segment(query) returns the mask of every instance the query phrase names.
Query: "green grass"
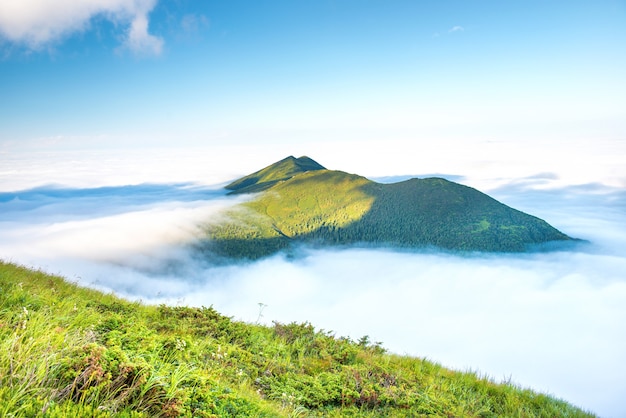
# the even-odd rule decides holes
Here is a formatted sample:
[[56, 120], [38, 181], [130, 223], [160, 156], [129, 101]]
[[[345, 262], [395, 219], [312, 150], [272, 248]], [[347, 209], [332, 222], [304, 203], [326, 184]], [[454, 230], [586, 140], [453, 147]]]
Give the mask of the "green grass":
[[499, 383], [474, 373], [452, 371], [427, 360], [390, 354], [366, 337], [354, 341], [315, 329], [310, 323], [263, 326], [235, 321], [209, 308], [150, 306], [125, 301], [114, 296], [76, 286], [59, 277], [0, 262], [0, 417], [110, 417], [322, 417], [404, 417], [408, 416], [477, 417], [584, 417], [593, 416], [563, 401], [506, 383]]

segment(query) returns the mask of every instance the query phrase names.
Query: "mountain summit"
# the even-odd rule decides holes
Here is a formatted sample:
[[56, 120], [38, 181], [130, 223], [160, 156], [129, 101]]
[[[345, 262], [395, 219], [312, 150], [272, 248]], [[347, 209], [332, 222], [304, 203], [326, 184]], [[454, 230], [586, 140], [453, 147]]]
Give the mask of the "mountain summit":
[[308, 171], [325, 170], [325, 168], [310, 158], [305, 156], [297, 158], [290, 156], [256, 172], [241, 178], [225, 186], [225, 188], [232, 191], [231, 193], [248, 193], [261, 191], [271, 187], [280, 181], [288, 180], [297, 174]]
[[308, 157], [295, 158], [291, 156], [233, 182], [225, 187], [233, 193], [261, 192], [252, 200], [239, 205], [227, 213], [226, 220], [208, 227], [209, 245], [217, 253], [233, 257], [258, 258], [286, 248], [295, 243], [311, 243], [319, 245], [344, 244], [361, 244], [417, 248], [431, 246], [451, 250], [498, 252], [520, 252], [528, 250], [529, 246], [555, 241], [569, 241], [573, 239], [540, 219], [509, 207], [475, 189], [440, 178], [413, 179], [391, 184], [381, 184], [358, 175], [327, 169]]

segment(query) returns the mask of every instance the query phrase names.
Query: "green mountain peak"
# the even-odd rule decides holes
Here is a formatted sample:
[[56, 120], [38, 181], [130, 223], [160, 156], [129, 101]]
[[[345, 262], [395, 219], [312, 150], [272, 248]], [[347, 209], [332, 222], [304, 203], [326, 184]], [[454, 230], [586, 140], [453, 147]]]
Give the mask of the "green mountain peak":
[[303, 173], [308, 171], [325, 170], [325, 168], [309, 157], [305, 156], [297, 158], [290, 156], [242, 178], [241, 178], [227, 185], [225, 188], [232, 191], [231, 193], [249, 193], [261, 191], [271, 187], [277, 183], [292, 178], [295, 174]]
[[361, 244], [410, 248], [435, 247], [448, 250], [499, 252], [523, 252], [533, 245], [556, 241], [571, 241], [571, 238], [540, 219], [507, 206], [478, 190], [440, 178], [413, 179], [391, 184], [381, 184], [358, 175], [326, 169], [308, 157], [289, 157], [242, 178], [226, 186], [235, 193], [262, 192], [255, 199], [239, 205], [229, 212], [226, 221], [208, 226], [209, 245], [215, 252], [232, 257], [258, 258], [289, 247], [295, 243], [314, 243], [318, 245], [332, 245]]

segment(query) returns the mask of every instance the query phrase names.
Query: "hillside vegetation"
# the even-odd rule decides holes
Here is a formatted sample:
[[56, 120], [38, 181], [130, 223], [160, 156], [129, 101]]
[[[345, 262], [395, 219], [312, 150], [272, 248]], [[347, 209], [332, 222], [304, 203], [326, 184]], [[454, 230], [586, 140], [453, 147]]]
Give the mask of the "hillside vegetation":
[[206, 248], [227, 256], [255, 258], [267, 255], [296, 243], [333, 244], [347, 244], [362, 243], [417, 248], [431, 246], [451, 250], [505, 252], [525, 252], [530, 246], [555, 241], [570, 241], [569, 237], [542, 220], [509, 207], [472, 188], [438, 178], [414, 179], [392, 184], [380, 184], [357, 175], [325, 169], [307, 157], [289, 157], [226, 186], [234, 193], [262, 192], [258, 197], [231, 210], [226, 221], [211, 224], [206, 228], [210, 239]]
[[378, 344], [372, 344], [366, 336], [355, 342], [317, 329], [307, 323], [279, 324], [264, 326], [235, 321], [209, 308], [150, 306], [130, 302], [71, 284], [58, 277], [0, 262], [0, 417], [270, 417], [408, 417], [430, 416], [453, 417], [588, 417], [593, 416], [563, 401], [509, 384], [499, 384], [477, 374], [452, 371], [429, 361], [386, 353]]

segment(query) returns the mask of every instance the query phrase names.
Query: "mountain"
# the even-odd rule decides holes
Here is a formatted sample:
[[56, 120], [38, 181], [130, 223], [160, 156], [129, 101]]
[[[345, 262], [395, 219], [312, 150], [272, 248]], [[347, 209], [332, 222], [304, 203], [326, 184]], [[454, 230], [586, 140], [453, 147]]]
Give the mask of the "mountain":
[[415, 417], [427, 415], [445, 417], [511, 416], [534, 417], [595, 417], [562, 400], [508, 383], [499, 383], [478, 373], [454, 371], [425, 359], [391, 354], [365, 336], [356, 341], [317, 329], [308, 323], [274, 323], [270, 326], [240, 322], [221, 314], [212, 308], [196, 308], [184, 306], [150, 305], [120, 299], [111, 294], [83, 288], [60, 278], [0, 261], [0, 417], [254, 417]]
[[450, 250], [500, 252], [523, 252], [533, 245], [572, 239], [540, 219], [509, 207], [475, 189], [440, 178], [413, 179], [391, 184], [381, 184], [358, 175], [327, 169], [308, 157], [289, 157], [225, 186], [234, 193], [262, 192], [252, 200], [236, 207], [228, 213], [226, 219], [207, 228], [211, 250], [227, 256], [257, 258], [288, 247], [293, 243], [336, 244], [367, 244], [413, 248], [434, 247]]

